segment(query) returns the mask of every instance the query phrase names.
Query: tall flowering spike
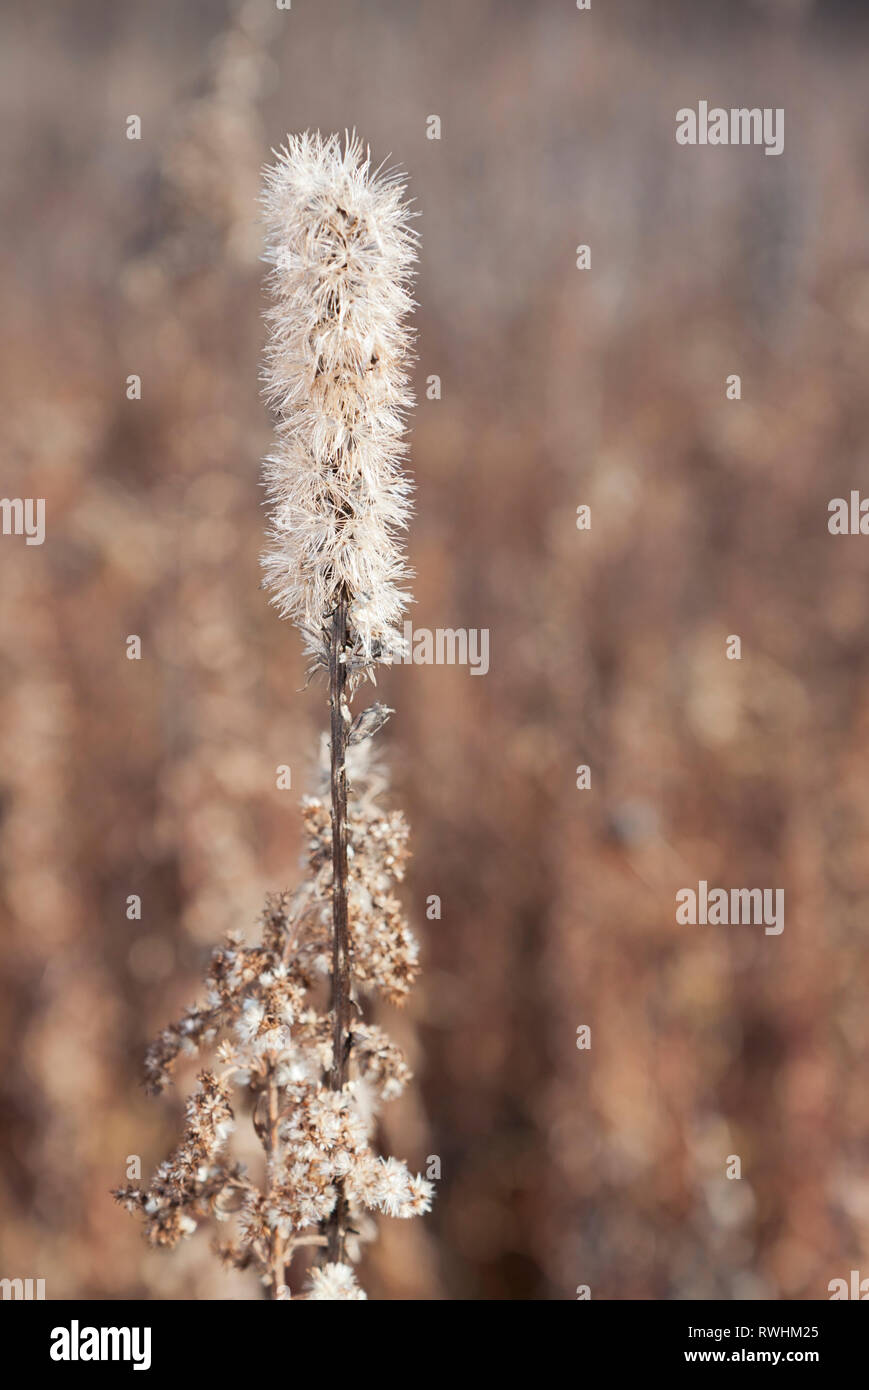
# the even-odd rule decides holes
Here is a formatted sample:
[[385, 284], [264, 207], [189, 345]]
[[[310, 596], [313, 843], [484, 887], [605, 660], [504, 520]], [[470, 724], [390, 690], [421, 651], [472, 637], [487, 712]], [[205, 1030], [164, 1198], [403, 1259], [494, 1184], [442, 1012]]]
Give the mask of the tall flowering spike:
[[277, 445], [264, 464], [271, 511], [269, 546], [262, 562], [275, 605], [301, 627], [315, 662], [328, 664], [331, 619], [343, 596], [347, 605], [347, 633], [343, 657], [352, 682], [378, 662], [391, 662], [405, 648], [399, 627], [409, 596], [405, 586], [410, 576], [400, 538], [410, 516], [410, 482], [402, 470], [404, 417], [413, 400], [407, 383], [413, 333], [404, 321], [413, 304], [408, 285], [416, 254], [404, 184], [394, 171], [371, 171], [369, 154], [356, 137], [322, 137], [319, 133], [290, 137], [265, 175], [266, 259], [273, 267], [268, 281], [274, 304], [266, 315], [271, 329], [264, 374], [266, 394], [277, 415]]
[[[402, 650], [397, 625], [408, 597], [401, 586], [409, 575], [397, 538], [409, 515], [409, 485], [400, 468], [410, 340], [408, 279], [415, 253], [402, 186], [394, 175], [373, 173], [358, 141], [317, 136], [292, 137], [266, 175], [273, 296], [266, 378], [278, 419], [276, 452], [267, 461], [273, 524], [265, 564], [278, 607], [300, 625], [316, 660], [328, 668], [330, 721], [318, 794], [304, 801], [308, 876], [297, 891], [268, 897], [259, 943], [247, 947], [234, 935], [212, 954], [205, 999], [164, 1030], [149, 1051], [145, 1070], [152, 1090], [167, 1086], [180, 1058], [196, 1053], [213, 1062], [189, 1102], [183, 1139], [146, 1187], [128, 1186], [114, 1193], [123, 1206], [143, 1217], [150, 1241], [171, 1248], [210, 1218], [229, 1227], [220, 1254], [237, 1269], [256, 1268], [275, 1299], [289, 1297], [288, 1278], [297, 1250], [313, 1245], [319, 1261], [300, 1296], [313, 1301], [365, 1299], [352, 1268], [373, 1231], [372, 1213], [405, 1219], [430, 1210], [433, 1184], [375, 1146], [379, 1106], [401, 1094], [411, 1075], [401, 1052], [379, 1027], [364, 1021], [363, 998], [374, 991], [398, 1004], [418, 977], [418, 950], [393, 889], [404, 878], [408, 830], [402, 816], [379, 805], [387, 781], [370, 745], [392, 711], [378, 702], [352, 719], [348, 705], [358, 681]], [[264, 1181], [258, 1185], [231, 1152], [238, 1091], [264, 1150]]]

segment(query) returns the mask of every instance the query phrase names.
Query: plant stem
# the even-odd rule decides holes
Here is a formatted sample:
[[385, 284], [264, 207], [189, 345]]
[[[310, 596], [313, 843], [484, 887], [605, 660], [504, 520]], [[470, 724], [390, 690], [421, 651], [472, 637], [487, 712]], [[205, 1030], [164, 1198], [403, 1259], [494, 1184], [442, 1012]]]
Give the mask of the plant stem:
[[[268, 1080], [268, 1181], [270, 1188], [275, 1178], [275, 1170], [278, 1160], [279, 1141], [278, 1134], [279, 1110], [278, 1093], [273, 1066], [270, 1065]], [[284, 1239], [275, 1228], [272, 1234], [272, 1241], [270, 1254], [272, 1289], [272, 1298], [277, 1299], [285, 1281]]]
[[[333, 1013], [333, 1062], [330, 1074], [330, 1089], [341, 1092], [346, 1079], [347, 1043], [350, 997], [349, 935], [347, 897], [348, 866], [347, 845], [347, 787], [346, 766], [347, 726], [344, 715], [347, 668], [344, 660], [347, 638], [347, 597], [342, 591], [333, 619], [330, 650], [331, 794], [333, 877], [332, 901], [333, 909], [332, 1009]], [[331, 1263], [343, 1258], [345, 1199], [339, 1184], [337, 1203], [328, 1223], [328, 1258]]]

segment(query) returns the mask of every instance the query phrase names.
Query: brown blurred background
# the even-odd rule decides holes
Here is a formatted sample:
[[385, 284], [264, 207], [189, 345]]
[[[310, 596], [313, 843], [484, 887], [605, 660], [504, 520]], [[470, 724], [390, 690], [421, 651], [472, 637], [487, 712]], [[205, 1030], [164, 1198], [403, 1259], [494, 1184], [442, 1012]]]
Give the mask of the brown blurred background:
[[[303, 686], [300, 642], [258, 589], [263, 517], [257, 470], [271, 433], [257, 384], [263, 332], [256, 200], [260, 166], [288, 130], [353, 128], [409, 170], [422, 232], [414, 427], [416, 626], [489, 628], [491, 671], [407, 666], [387, 675], [381, 696], [398, 710], [383, 740], [415, 839], [407, 903], [424, 944], [425, 976], [411, 1007], [380, 1019], [409, 1049], [419, 1082], [385, 1113], [386, 1142], [415, 1169], [438, 1154], [443, 1174], [431, 1218], [381, 1225], [361, 1277], [374, 1298], [569, 1300], [586, 1283], [595, 1298], [826, 1298], [829, 1279], [869, 1272], [869, 651], [865, 637], [869, 539], [828, 535], [827, 502], [869, 484], [866, 12], [861, 4], [661, 1], [575, 8], [570, 0], [295, 0], [287, 13], [265, 0], [55, 3], [6, 11], [0, 65], [4, 176], [3, 495], [46, 498], [45, 545], [0, 539], [0, 903], [2, 907], [2, 1276], [46, 1278], [48, 1297], [258, 1297], [254, 1278], [222, 1273], [201, 1234], [172, 1256], [152, 1252], [108, 1194], [138, 1152], [146, 1175], [176, 1139], [181, 1096], [149, 1100], [139, 1085], [145, 1043], [194, 996], [209, 949], [230, 925], [252, 931], [265, 891], [297, 882], [304, 773], [325, 716], [322, 688]], [[675, 110], [698, 103], [785, 108], [785, 153], [676, 145]], [[698, 883], [785, 888], [785, 931], [675, 925], [674, 892]], [[275, 790], [277, 764], [293, 766], [294, 791]], [[724, 659], [727, 635], [742, 636], [742, 662]], [[742, 375], [742, 401], [724, 399], [728, 374]], [[127, 895], [142, 895], [143, 921], [126, 920]], [[592, 270], [574, 268], [578, 243], [592, 246]], [[442, 921], [424, 920], [428, 895], [441, 895]], [[592, 506], [592, 531], [576, 531], [578, 504]], [[142, 637], [143, 660], [126, 660], [127, 635]], [[127, 115], [142, 117], [142, 140], [125, 138]], [[592, 789], [576, 790], [578, 764], [591, 765]], [[576, 1050], [578, 1025], [591, 1025], [592, 1050]], [[742, 1157], [742, 1181], [723, 1176], [732, 1153]], [[125, 399], [131, 373], [142, 377], [142, 401]], [[430, 374], [442, 378], [442, 400], [425, 399]], [[441, 141], [425, 138], [430, 114], [442, 119]]]

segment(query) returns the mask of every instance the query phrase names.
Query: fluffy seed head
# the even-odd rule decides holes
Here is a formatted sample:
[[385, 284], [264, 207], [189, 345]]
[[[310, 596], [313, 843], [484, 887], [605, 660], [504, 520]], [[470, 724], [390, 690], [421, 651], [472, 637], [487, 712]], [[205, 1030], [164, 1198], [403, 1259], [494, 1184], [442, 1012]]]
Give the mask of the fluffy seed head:
[[349, 662], [351, 671], [368, 671], [376, 661], [390, 662], [404, 648], [399, 626], [409, 596], [404, 585], [410, 576], [399, 537], [409, 518], [410, 482], [402, 470], [404, 417], [412, 402], [408, 386], [411, 334], [405, 319], [413, 305], [408, 288], [416, 247], [403, 183], [394, 171], [371, 170], [369, 154], [356, 137], [322, 137], [319, 133], [289, 137], [265, 173], [266, 259], [273, 267], [268, 281], [273, 303], [267, 315], [270, 331], [264, 374], [266, 395], [276, 414], [276, 446], [264, 465], [272, 519], [263, 564], [276, 607], [299, 625], [316, 660], [327, 657], [329, 620], [343, 593], [349, 602]]

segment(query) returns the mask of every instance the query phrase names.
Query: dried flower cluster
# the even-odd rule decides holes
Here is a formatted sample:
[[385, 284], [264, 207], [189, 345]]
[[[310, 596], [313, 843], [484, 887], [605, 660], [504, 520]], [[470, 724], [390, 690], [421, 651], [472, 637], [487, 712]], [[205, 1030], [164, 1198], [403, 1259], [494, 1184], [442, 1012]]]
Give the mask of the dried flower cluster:
[[[235, 936], [213, 952], [207, 976], [207, 999], [162, 1032], [147, 1054], [148, 1087], [157, 1093], [168, 1085], [179, 1058], [209, 1051], [216, 1069], [200, 1072], [198, 1089], [187, 1103], [187, 1125], [179, 1147], [159, 1168], [147, 1190], [129, 1186], [116, 1194], [129, 1210], [142, 1212], [150, 1242], [170, 1248], [210, 1216], [224, 1223], [235, 1217], [234, 1233], [219, 1247], [224, 1260], [240, 1268], [257, 1267], [276, 1292], [285, 1285], [285, 1271], [296, 1247], [325, 1243], [319, 1227], [334, 1212], [340, 1185], [346, 1205], [347, 1257], [358, 1258], [361, 1241], [373, 1233], [366, 1210], [405, 1218], [428, 1210], [432, 1186], [394, 1158], [380, 1158], [371, 1148], [371, 1131], [381, 1102], [399, 1097], [411, 1075], [400, 1051], [377, 1026], [354, 1021], [348, 1038], [353, 1077], [336, 1093], [322, 1081], [332, 1065], [332, 1019], [315, 1005], [319, 986], [330, 974], [331, 866], [325, 846], [329, 809], [320, 797], [304, 801], [310, 875], [296, 892], [271, 895], [262, 916], [261, 942], [247, 947]], [[399, 813], [379, 810], [376, 793], [383, 780], [364, 743], [350, 753], [351, 782], [355, 793], [350, 835], [351, 946], [360, 982], [393, 1000], [402, 998], [416, 974], [416, 944], [400, 917], [392, 886], [403, 878], [407, 855], [407, 826]], [[267, 1182], [261, 1189], [229, 1155], [228, 1142], [234, 1128], [233, 1087], [248, 1094], [254, 1126], [267, 1152]], [[338, 1261], [312, 1273], [309, 1297], [364, 1298], [347, 1266]]]
[[[150, 1242], [172, 1247], [208, 1217], [230, 1224], [219, 1252], [235, 1268], [256, 1267], [276, 1298], [289, 1298], [288, 1267], [299, 1246], [321, 1247], [324, 1262], [310, 1270], [304, 1297], [317, 1300], [364, 1299], [351, 1267], [373, 1230], [370, 1212], [406, 1218], [429, 1210], [432, 1185], [395, 1158], [377, 1155], [371, 1139], [380, 1104], [399, 1095], [411, 1076], [400, 1051], [379, 1028], [362, 1021], [361, 993], [375, 992], [401, 1004], [418, 974], [417, 948], [394, 890], [407, 865], [407, 826], [400, 813], [380, 806], [387, 779], [371, 755], [371, 739], [392, 712], [376, 703], [352, 721], [348, 706], [360, 681], [401, 649], [396, 624], [407, 598], [398, 586], [408, 573], [395, 534], [407, 522], [409, 484], [399, 471], [409, 332], [402, 321], [411, 304], [406, 283], [414, 253], [402, 188], [393, 175], [372, 175], [359, 141], [305, 135], [291, 139], [265, 177], [273, 296], [266, 388], [278, 414], [278, 448], [266, 464], [272, 507], [271, 547], [264, 563], [281, 611], [299, 623], [315, 664], [329, 670], [331, 733], [323, 748], [321, 793], [304, 800], [308, 874], [297, 892], [271, 895], [263, 912], [260, 944], [249, 946], [233, 935], [211, 956], [205, 1001], [163, 1032], [147, 1054], [146, 1073], [152, 1091], [166, 1087], [180, 1056], [207, 1052], [213, 1061], [187, 1105], [187, 1124], [179, 1147], [158, 1169], [148, 1189], [122, 1188], [115, 1195], [129, 1210], [142, 1213]], [[265, 1150], [264, 1179], [259, 1185], [229, 1151], [234, 1126], [233, 1093], [240, 1090], [249, 1101], [253, 1127]]]

